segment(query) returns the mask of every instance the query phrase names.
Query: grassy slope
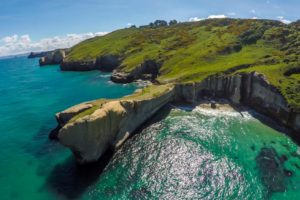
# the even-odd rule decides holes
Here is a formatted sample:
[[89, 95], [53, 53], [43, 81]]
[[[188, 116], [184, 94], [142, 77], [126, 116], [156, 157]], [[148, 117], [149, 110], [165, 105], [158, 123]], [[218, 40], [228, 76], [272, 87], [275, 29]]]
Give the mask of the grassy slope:
[[269, 81], [280, 90], [292, 107], [296, 109], [300, 109], [300, 75], [294, 74], [285, 77], [284, 73], [291, 68], [300, 67], [300, 42], [299, 25], [293, 24], [288, 26], [276, 21], [263, 20], [215, 19], [189, 23], [181, 23], [173, 26], [154, 28], [134, 28], [122, 29], [111, 33], [105, 36], [93, 38], [85, 41], [73, 47], [66, 60], [69, 61], [94, 59], [100, 55], [111, 54], [118, 55], [123, 58], [121, 69], [128, 72], [132, 70], [141, 63], [151, 59], [161, 63], [162, 65], [158, 79], [161, 83], [174, 82], [185, 82], [200, 81], [209, 76], [217, 73], [221, 74], [230, 69], [243, 65], [251, 65], [247, 68], [232, 72], [257, 71], [266, 75]]

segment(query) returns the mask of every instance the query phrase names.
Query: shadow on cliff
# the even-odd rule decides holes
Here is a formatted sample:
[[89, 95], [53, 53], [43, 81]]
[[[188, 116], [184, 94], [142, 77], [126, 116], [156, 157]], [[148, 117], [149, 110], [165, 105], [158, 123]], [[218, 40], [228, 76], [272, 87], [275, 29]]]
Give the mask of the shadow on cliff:
[[262, 113], [259, 113], [251, 109], [245, 109], [245, 111], [248, 111], [251, 115], [253, 117], [260, 121], [262, 123], [272, 128], [277, 131], [282, 133], [288, 136], [298, 145], [300, 145], [300, 139], [296, 132], [286, 127], [280, 122], [278, 122], [268, 117]]
[[[159, 111], [143, 123], [140, 127], [136, 129], [132, 135], [131, 134], [130, 138], [137, 134], [141, 133], [144, 129], [162, 120], [166, 118], [174, 107], [170, 104], [166, 104], [168, 105], [163, 106]], [[125, 141], [126, 142], [129, 140]]]
[[111, 150], [108, 150], [96, 163], [84, 165], [78, 165], [74, 157], [72, 156], [67, 159], [61, 164], [56, 165], [48, 177], [46, 181], [46, 187], [60, 196], [62, 196], [67, 199], [76, 199], [80, 197], [84, 193], [88, 187], [96, 182], [100, 176], [106, 166], [110, 160], [113, 154]]

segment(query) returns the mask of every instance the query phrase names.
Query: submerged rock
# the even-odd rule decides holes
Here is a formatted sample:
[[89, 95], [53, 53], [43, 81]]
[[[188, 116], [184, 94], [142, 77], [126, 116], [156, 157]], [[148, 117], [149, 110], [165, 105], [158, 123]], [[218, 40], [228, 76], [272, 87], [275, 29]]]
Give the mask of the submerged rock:
[[277, 192], [284, 192], [286, 189], [287, 181], [286, 177], [292, 176], [292, 172], [288, 170], [284, 169], [284, 165], [285, 159], [284, 160], [279, 156], [274, 148], [268, 148], [264, 147], [266, 148], [262, 148], [260, 152], [256, 158], [256, 162], [261, 178], [263, 184], [266, 188], [268, 192], [268, 195], [272, 195], [272, 193]]

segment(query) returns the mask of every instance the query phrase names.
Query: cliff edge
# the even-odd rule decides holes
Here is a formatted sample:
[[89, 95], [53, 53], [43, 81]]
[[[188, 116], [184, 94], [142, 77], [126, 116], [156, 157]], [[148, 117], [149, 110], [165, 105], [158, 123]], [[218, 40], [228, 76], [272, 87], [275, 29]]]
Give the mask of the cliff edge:
[[186, 102], [195, 104], [205, 98], [225, 98], [237, 105], [245, 105], [267, 116], [281, 124], [293, 130], [298, 138], [300, 133], [300, 113], [288, 107], [287, 102], [277, 89], [270, 85], [264, 76], [255, 72], [249, 73], [238, 74], [231, 76], [212, 76], [200, 82], [196, 83], [161, 85], [153, 85], [145, 88], [132, 95], [116, 100], [99, 100], [91, 102], [86, 102], [70, 108], [56, 115], [60, 128], [57, 133], [57, 137], [60, 143], [70, 148], [80, 164], [95, 161], [109, 148], [115, 149], [122, 145], [127, 138], [140, 126], [163, 106], [170, 102], [175, 101]]
[[173, 100], [174, 94], [173, 86], [165, 85], [163, 86], [156, 86], [149, 91], [149, 89], [139, 91], [133, 95], [117, 100], [101, 100], [80, 104], [57, 114], [57, 120], [61, 128], [57, 131], [57, 137], [60, 143], [70, 148], [75, 156], [79, 163], [85, 163], [95, 161], [109, 148], [116, 149], [140, 126], [163, 106]]

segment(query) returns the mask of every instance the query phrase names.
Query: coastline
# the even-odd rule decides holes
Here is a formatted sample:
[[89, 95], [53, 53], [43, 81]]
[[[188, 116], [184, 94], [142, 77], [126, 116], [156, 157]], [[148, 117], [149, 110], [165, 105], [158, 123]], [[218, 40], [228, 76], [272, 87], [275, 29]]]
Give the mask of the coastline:
[[[57, 119], [60, 129], [56, 130], [57, 137], [60, 143], [70, 148], [80, 163], [94, 162], [100, 157], [105, 150], [109, 148], [116, 149], [126, 141], [134, 132], [137, 129], [154, 114], [159, 111], [161, 107], [171, 102], [183, 102], [195, 105], [201, 104], [200, 108], [207, 108], [212, 107], [221, 111], [240, 110], [244, 105], [262, 114], [284, 126], [294, 131], [293, 137], [298, 139], [297, 133], [300, 127], [298, 119], [299, 114], [289, 109], [283, 97], [273, 87], [269, 85], [264, 76], [254, 72], [249, 74], [242, 74], [234, 76], [215, 76], [198, 83], [170, 85], [152, 85], [138, 91], [134, 94], [117, 100], [105, 102], [99, 107], [90, 109], [94, 106], [90, 104], [80, 104], [57, 114]], [[62, 116], [71, 116], [66, 119]], [[224, 101], [218, 101], [221, 99], [227, 99]], [[101, 139], [91, 139], [96, 137]], [[86, 143], [86, 147], [81, 145]], [[230, 105], [225, 102], [230, 102]], [[80, 143], [77, 139], [80, 138]], [[95, 143], [90, 141], [97, 141]]]

